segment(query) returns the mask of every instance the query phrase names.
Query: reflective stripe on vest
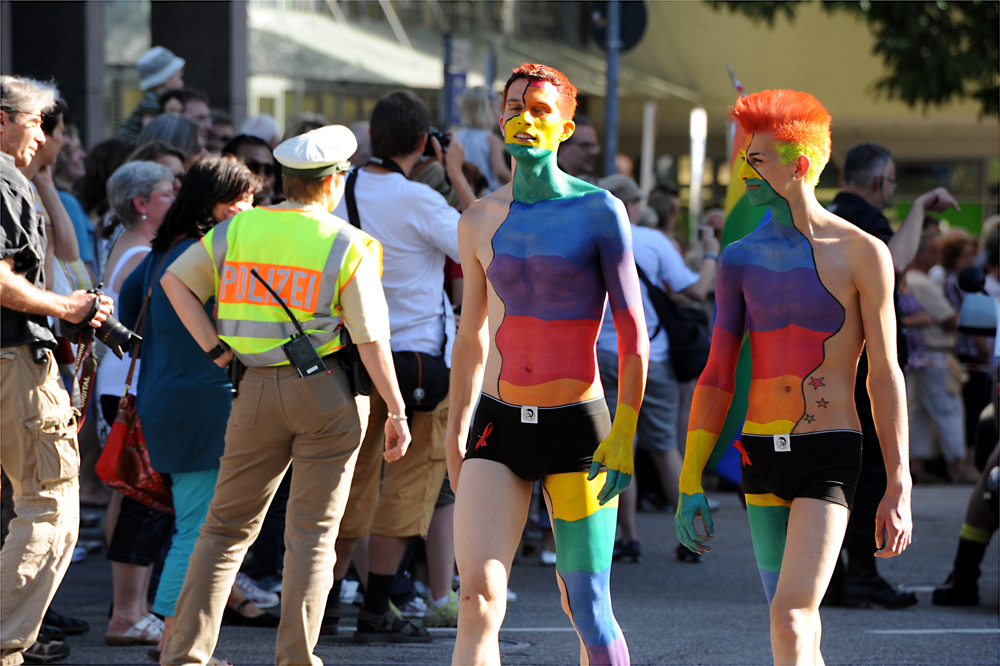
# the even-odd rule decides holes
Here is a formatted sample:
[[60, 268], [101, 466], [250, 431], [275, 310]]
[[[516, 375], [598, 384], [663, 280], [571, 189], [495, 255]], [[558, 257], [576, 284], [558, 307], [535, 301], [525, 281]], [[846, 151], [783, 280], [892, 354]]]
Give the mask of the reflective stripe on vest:
[[[297, 330], [284, 311], [280, 310], [283, 321], [258, 321], [241, 317], [235, 312], [251, 312], [246, 308], [256, 308], [257, 304], [278, 308], [277, 300], [260, 285], [249, 271], [255, 267], [259, 273], [293, 310], [298, 309], [297, 318], [321, 357], [339, 349], [339, 328], [342, 320], [333, 312], [337, 300], [341, 271], [350, 251], [355, 229], [345, 224], [337, 230], [321, 271], [304, 267], [275, 265], [254, 260], [235, 261], [231, 256], [227, 264], [229, 249], [228, 234], [236, 217], [219, 224], [211, 230], [211, 253], [216, 270], [216, 296], [220, 307], [217, 329], [244, 364], [253, 368], [289, 363], [281, 347]], [[303, 309], [311, 312], [311, 316], [301, 314]]]

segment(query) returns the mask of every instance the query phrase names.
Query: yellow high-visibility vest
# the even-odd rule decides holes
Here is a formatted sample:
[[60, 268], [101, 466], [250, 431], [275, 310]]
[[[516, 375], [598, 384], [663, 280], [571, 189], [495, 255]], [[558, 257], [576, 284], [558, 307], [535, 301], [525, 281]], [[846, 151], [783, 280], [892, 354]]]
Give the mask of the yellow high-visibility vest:
[[280, 346], [298, 331], [282, 307], [251, 272], [254, 267], [291, 310], [321, 357], [340, 349], [340, 293], [353, 277], [361, 261], [367, 257], [378, 262], [381, 275], [381, 246], [375, 239], [331, 214], [309, 210], [287, 210], [260, 207], [242, 213], [213, 227], [201, 241], [213, 259], [217, 309], [216, 318], [219, 335], [247, 367], [285, 366], [289, 361]]

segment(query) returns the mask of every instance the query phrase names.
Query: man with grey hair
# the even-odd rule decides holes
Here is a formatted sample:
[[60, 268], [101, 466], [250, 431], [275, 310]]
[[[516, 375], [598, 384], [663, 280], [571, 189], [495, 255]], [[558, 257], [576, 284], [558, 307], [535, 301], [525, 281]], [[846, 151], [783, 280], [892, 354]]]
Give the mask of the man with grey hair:
[[[862, 467], [844, 541], [847, 565], [839, 558], [823, 604], [837, 606], [896, 609], [914, 605], [918, 600], [913, 592], [898, 590], [881, 577], [875, 564], [876, 538], [870, 527], [875, 517], [879, 502], [886, 490], [886, 471], [873, 418], [867, 389], [868, 359], [866, 351], [860, 357], [856, 379], [855, 400], [863, 434]], [[950, 207], [958, 208], [958, 204], [945, 188], [936, 188], [917, 197], [898, 231], [894, 232], [882, 210], [889, 205], [896, 188], [896, 169], [892, 153], [885, 147], [872, 143], [861, 143], [848, 150], [841, 169], [842, 189], [827, 209], [886, 243], [890, 252], [895, 272], [900, 275], [915, 257], [919, 245], [925, 211], [940, 212]], [[897, 336], [901, 367], [906, 364], [906, 345], [903, 330], [900, 326]]]
[[[27, 166], [46, 139], [41, 127], [42, 113], [54, 105], [56, 93], [53, 87], [22, 77], [1, 76], [0, 83], [0, 249], [0, 435], [3, 445], [1, 464], [11, 483], [16, 513], [0, 555], [0, 575], [5, 589], [0, 615], [0, 664], [20, 664], [23, 652], [35, 643], [43, 617], [70, 563], [77, 536], [79, 517], [79, 457], [74, 416], [52, 352], [57, 347], [46, 317], [55, 317], [78, 323], [89, 320], [97, 328], [112, 311], [111, 299], [78, 290], [64, 297], [46, 290], [43, 266], [46, 243], [45, 228], [36, 212], [30, 184], [17, 168]], [[69, 655], [64, 645], [60, 654], [53, 657]]]

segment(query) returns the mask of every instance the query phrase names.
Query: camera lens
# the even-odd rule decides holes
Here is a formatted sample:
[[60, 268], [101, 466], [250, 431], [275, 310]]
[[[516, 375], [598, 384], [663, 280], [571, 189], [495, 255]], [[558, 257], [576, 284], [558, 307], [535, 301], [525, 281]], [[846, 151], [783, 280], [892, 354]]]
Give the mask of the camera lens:
[[124, 352], [128, 352], [132, 344], [141, 341], [141, 337], [121, 324], [117, 319], [109, 315], [97, 330], [95, 336], [107, 346], [121, 359]]

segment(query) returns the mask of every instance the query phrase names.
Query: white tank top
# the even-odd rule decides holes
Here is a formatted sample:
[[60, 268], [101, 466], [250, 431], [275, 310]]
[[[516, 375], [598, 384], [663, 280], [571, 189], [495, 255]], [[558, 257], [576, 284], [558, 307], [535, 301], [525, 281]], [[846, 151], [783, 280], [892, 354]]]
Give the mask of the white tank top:
[[[103, 395], [113, 395], [120, 398], [124, 393], [125, 382], [132, 359], [128, 353], [123, 354], [123, 359], [119, 359], [115, 354], [101, 344], [103, 348], [103, 355], [97, 373], [96, 387], [98, 396]], [[137, 246], [125, 251], [120, 258], [111, 274], [107, 284], [103, 289], [104, 293], [117, 303], [119, 295], [114, 288], [115, 283], [122, 268], [133, 256], [141, 253], [145, 254], [151, 251], [148, 246]], [[133, 377], [133, 387], [137, 382], [140, 364], [137, 360]]]

